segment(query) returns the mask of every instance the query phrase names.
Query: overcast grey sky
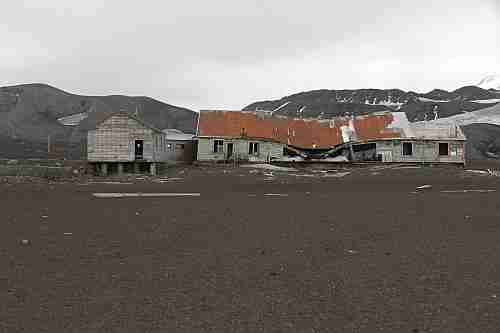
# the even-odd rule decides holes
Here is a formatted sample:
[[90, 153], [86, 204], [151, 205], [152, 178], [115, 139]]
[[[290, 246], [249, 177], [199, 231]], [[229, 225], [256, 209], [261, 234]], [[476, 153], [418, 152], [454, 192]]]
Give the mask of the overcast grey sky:
[[242, 0], [187, 0], [179, 1], [133, 0], [18, 0], [2, 3], [0, 15], [0, 85], [34, 82], [44, 82], [74, 93], [147, 95], [172, 104], [193, 108], [241, 108], [253, 101], [278, 98], [291, 93], [315, 89], [386, 88], [425, 91], [435, 88], [454, 89], [467, 84], [475, 84], [487, 74], [500, 72], [500, 6], [497, 0], [347, 0], [338, 1]]

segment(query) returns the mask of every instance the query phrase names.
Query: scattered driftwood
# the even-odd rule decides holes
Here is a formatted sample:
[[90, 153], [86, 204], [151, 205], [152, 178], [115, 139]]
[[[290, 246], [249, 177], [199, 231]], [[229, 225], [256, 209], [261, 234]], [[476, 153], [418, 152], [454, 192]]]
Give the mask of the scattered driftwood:
[[490, 174], [489, 175], [493, 176], [500, 177], [500, 171], [496, 170], [489, 169], [486, 171]]
[[462, 190], [444, 190], [440, 192], [442, 193], [489, 193], [496, 192], [496, 190], [494, 189], [466, 189]]
[[89, 181], [91, 182], [87, 182], [87, 184], [93, 184], [110, 185], [133, 185], [133, 183], [131, 182], [127, 182], [109, 181], [101, 181], [103, 182], [95, 181]]
[[202, 194], [198, 193], [93, 193], [92, 195], [97, 198], [126, 198], [147, 197], [198, 197]]
[[477, 174], [484, 175], [486, 175], [491, 174], [487, 171], [481, 170], [467, 169], [469, 170], [465, 170], [465, 172]]
[[281, 171], [285, 172], [296, 171], [298, 170], [293, 168], [281, 167], [277, 166], [268, 164], [249, 164], [247, 165], [241, 165], [241, 167], [251, 168], [256, 169], [261, 169], [275, 171]]
[[415, 189], [420, 190], [428, 189], [432, 188], [432, 185], [423, 185], [418, 187]]
[[153, 182], [158, 183], [166, 183], [178, 181], [182, 181], [184, 179], [182, 178], [176, 177], [172, 177], [170, 178], [161, 178], [153, 180]]
[[268, 196], [281, 197], [285, 197], [289, 196], [289, 194], [285, 194], [273, 193], [268, 193], [263, 195]]
[[325, 177], [330, 177], [337, 178], [341, 178], [350, 174], [350, 172], [340, 172], [336, 173], [328, 173], [322, 176]]

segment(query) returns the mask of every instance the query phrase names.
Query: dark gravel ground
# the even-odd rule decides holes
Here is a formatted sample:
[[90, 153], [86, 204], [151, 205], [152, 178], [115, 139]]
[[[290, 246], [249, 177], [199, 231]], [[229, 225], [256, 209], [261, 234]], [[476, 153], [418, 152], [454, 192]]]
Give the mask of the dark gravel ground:
[[[134, 184], [97, 184], [10, 179], [4, 178], [0, 185], [2, 228], [0, 238], [0, 332], [412, 332], [500, 332], [500, 178], [470, 173], [458, 168], [397, 168], [369, 167], [346, 170], [351, 173], [338, 178], [335, 172], [322, 173], [309, 170], [265, 175], [266, 171], [251, 173], [251, 169], [196, 168], [172, 171], [172, 175], [184, 179], [165, 183], [133, 179]], [[95, 199], [92, 192], [137, 192], [200, 192], [201, 197], [175, 198]], [[492, 189], [499, 192], [442, 193], [441, 190]], [[430, 189], [415, 191], [416, 186], [432, 184]], [[288, 196], [265, 196], [270, 193]]]

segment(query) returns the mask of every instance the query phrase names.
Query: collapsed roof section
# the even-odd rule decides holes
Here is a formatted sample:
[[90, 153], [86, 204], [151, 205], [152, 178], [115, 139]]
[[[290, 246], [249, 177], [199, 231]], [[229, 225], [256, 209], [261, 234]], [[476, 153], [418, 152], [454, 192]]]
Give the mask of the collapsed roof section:
[[345, 117], [324, 120], [292, 118], [274, 115], [270, 112], [264, 111], [236, 111], [202, 110], [200, 114], [197, 133], [199, 137], [239, 138], [244, 137], [255, 139], [274, 141], [301, 149], [329, 149], [343, 143], [351, 141], [362, 141], [382, 139], [412, 138], [417, 137], [404, 112], [385, 112], [355, 117], [357, 118]]

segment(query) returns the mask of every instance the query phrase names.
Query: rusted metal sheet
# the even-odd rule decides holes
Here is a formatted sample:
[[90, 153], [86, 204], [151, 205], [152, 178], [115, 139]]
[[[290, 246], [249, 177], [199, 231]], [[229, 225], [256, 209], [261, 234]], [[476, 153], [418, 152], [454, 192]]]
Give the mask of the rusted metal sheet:
[[306, 119], [291, 118], [271, 115], [265, 112], [219, 111], [201, 111], [198, 126], [198, 137], [216, 137], [239, 138], [244, 137], [274, 141], [304, 149], [324, 149], [331, 148], [344, 142], [342, 135], [342, 127], [349, 127], [354, 130], [357, 140], [363, 140], [387, 138], [398, 138], [405, 137], [405, 133], [397, 128], [389, 128], [394, 118], [391, 112], [358, 117], [354, 119], [345, 117], [328, 120]]

